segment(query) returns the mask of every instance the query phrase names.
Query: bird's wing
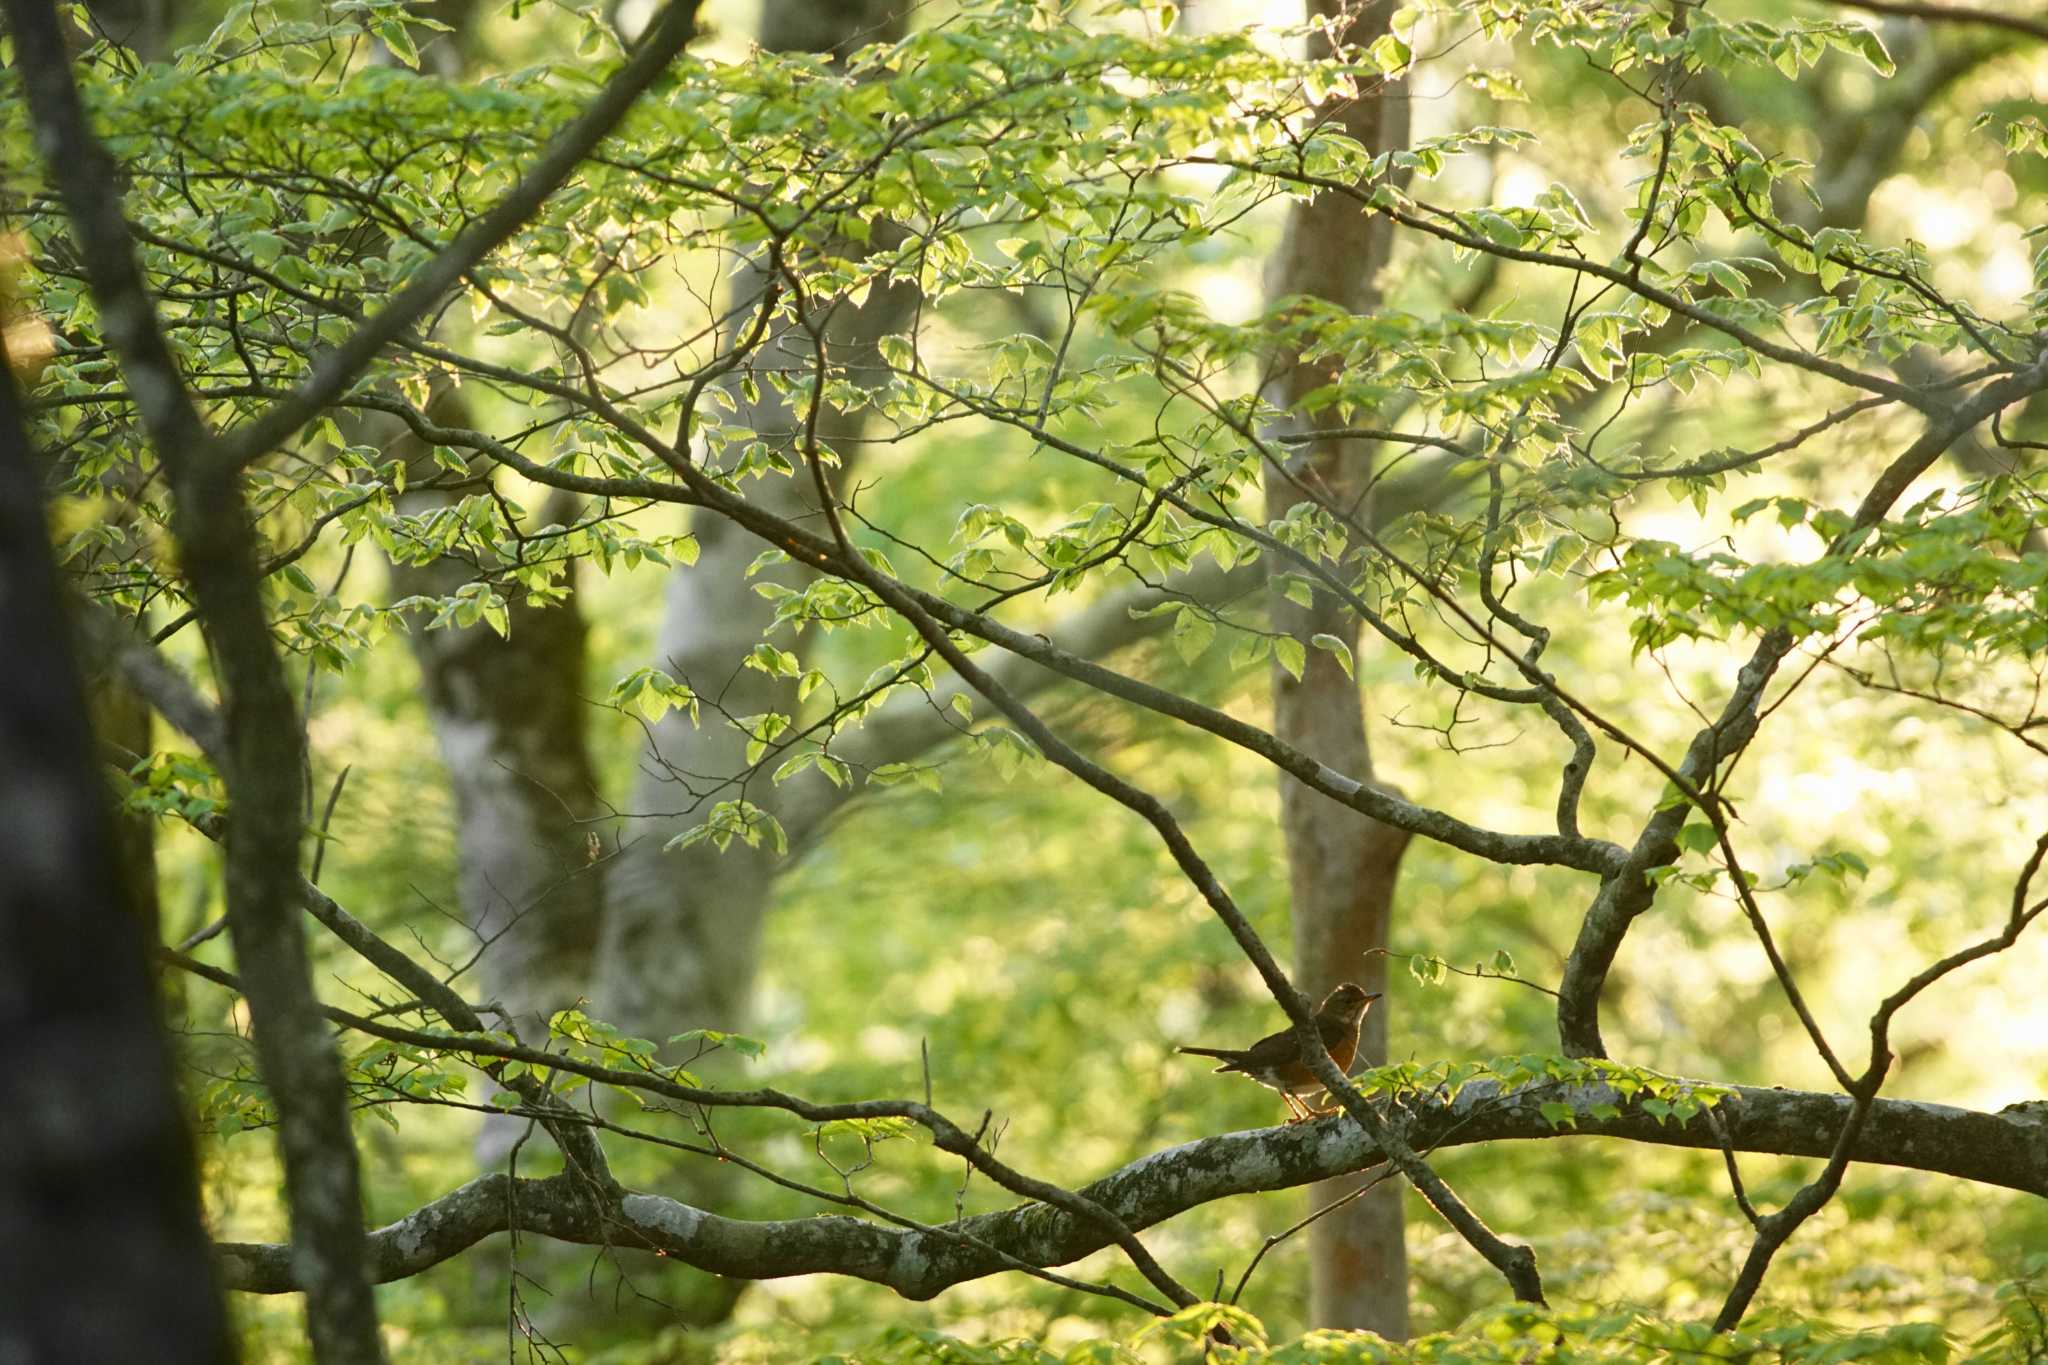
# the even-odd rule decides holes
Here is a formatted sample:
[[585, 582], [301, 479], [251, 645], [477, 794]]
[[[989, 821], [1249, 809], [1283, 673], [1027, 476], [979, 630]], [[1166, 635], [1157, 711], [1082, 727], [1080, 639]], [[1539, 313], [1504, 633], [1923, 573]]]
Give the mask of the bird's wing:
[[1269, 1035], [1257, 1041], [1238, 1055], [1248, 1063], [1268, 1067], [1283, 1065], [1299, 1057], [1300, 1051], [1293, 1032], [1291, 1028]]

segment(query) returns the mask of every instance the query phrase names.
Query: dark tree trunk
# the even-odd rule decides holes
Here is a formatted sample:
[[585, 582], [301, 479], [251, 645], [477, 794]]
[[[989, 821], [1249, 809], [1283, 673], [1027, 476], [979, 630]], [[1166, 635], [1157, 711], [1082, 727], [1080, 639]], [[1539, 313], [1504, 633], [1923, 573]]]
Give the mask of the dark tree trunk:
[[10, 851], [0, 861], [0, 1126], [0, 1356], [12, 1360], [219, 1362], [234, 1358], [201, 1217], [194, 1163], [156, 1007], [142, 922], [121, 882], [122, 867], [104, 783], [94, 762], [83, 687], [61, 615], [37, 480], [12, 376], [0, 358], [0, 641], [0, 809]]

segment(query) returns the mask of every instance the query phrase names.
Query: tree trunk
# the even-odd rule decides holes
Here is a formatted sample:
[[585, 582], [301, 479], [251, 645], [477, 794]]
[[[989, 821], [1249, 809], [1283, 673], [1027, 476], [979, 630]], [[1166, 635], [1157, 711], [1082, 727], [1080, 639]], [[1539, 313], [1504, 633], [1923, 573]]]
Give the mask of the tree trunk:
[[[793, 683], [742, 666], [772, 620], [773, 607], [753, 590], [765, 578], [800, 587], [797, 574], [786, 566], [748, 579], [746, 570], [762, 549], [759, 542], [719, 516], [698, 515], [691, 524], [699, 543], [698, 561], [669, 577], [654, 663], [704, 697], [699, 723], [674, 710], [652, 725], [633, 790], [622, 849], [608, 867], [590, 993], [596, 1014], [632, 1034], [660, 1039], [696, 1027], [743, 1030], [749, 1022], [764, 920], [783, 859], [735, 841], [722, 852], [709, 842], [664, 851], [673, 835], [702, 821], [716, 801], [743, 797], [779, 815], [800, 784], [778, 792], [761, 771], [739, 788], [727, 782], [744, 772], [747, 740], [726, 718], [796, 710]], [[899, 0], [769, 0], [762, 17], [761, 45], [774, 50], [847, 51], [901, 34], [904, 14]], [[915, 290], [900, 284], [874, 289], [861, 307], [840, 309], [827, 326], [826, 346], [834, 363], [871, 364], [878, 339], [909, 318]], [[718, 1280], [669, 1294], [694, 1321], [715, 1321], [728, 1314], [744, 1283]], [[793, 429], [794, 415], [764, 379], [755, 403], [739, 397], [735, 422], [768, 436]], [[756, 357], [762, 366], [802, 368], [817, 361], [802, 330], [776, 326]], [[729, 1176], [729, 1169], [692, 1161], [669, 1178], [686, 1196], [715, 1204], [711, 1189]], [[807, 483], [765, 480], [752, 496], [778, 514], [808, 509]], [[762, 263], [753, 261], [735, 273], [734, 300], [759, 300], [769, 280]], [[819, 433], [827, 442], [860, 432], [863, 413], [827, 413]], [[743, 309], [731, 335], [742, 335], [753, 310]], [[804, 657], [805, 640], [779, 641]], [[858, 447], [838, 446], [850, 463]]]
[[[587, 873], [586, 825], [600, 810], [586, 736], [582, 691], [586, 632], [571, 582], [566, 600], [545, 604], [508, 594], [507, 631], [502, 636], [488, 624], [430, 629], [416, 621], [408, 640], [421, 671], [424, 699], [456, 804], [459, 908], [481, 951], [476, 969], [486, 1001], [506, 1010], [524, 1041], [541, 1041], [548, 1013], [575, 1004], [585, 989], [599, 910], [598, 878]], [[359, 436], [407, 463], [409, 487], [396, 506], [410, 517], [457, 505], [458, 493], [424, 486], [439, 473], [430, 451], [408, 431], [381, 416], [370, 416]], [[450, 554], [422, 563], [389, 562], [391, 598], [447, 596], [501, 567]], [[466, 403], [446, 392], [430, 400], [428, 414], [444, 424], [470, 425]], [[543, 505], [540, 523], [573, 520], [576, 500], [556, 494]]]
[[69, 647], [41, 509], [40, 464], [32, 459], [11, 373], [0, 355], [0, 640], [0, 809], [8, 813], [10, 852], [0, 859], [0, 1112], [7, 1114], [0, 1167], [0, 1356], [22, 1360], [225, 1362], [234, 1358], [202, 1219], [197, 1176], [145, 953], [148, 941], [121, 885], [124, 868], [92, 747], [81, 680]]
[[[99, 742], [95, 760], [127, 766], [153, 753], [153, 717], [149, 706], [116, 676], [88, 671], [85, 676], [86, 702], [92, 735]], [[14, 279], [21, 243], [0, 250], [0, 334], [7, 354], [0, 366], [20, 393], [33, 392], [51, 355], [54, 343], [32, 301], [16, 298]], [[155, 867], [155, 816], [119, 813], [113, 836], [129, 906], [145, 928], [151, 945], [161, 940], [161, 906]], [[120, 532], [116, 541], [99, 545], [68, 568], [75, 580], [88, 580], [114, 562], [139, 551], [135, 531], [137, 499], [150, 474], [133, 456], [117, 460], [100, 478], [111, 508], [106, 529]], [[39, 479], [73, 477], [62, 455], [51, 459], [37, 451]], [[160, 11], [161, 0], [113, 7], [123, 14]], [[161, 58], [156, 47], [140, 47], [136, 54], [146, 61]], [[107, 28], [100, 5], [90, 11], [93, 22]], [[138, 620], [134, 628], [146, 635], [147, 627]], [[139, 445], [139, 432], [127, 434]]]
[[[456, 810], [459, 910], [481, 953], [476, 969], [485, 1001], [503, 1009], [522, 1040], [541, 1045], [551, 1013], [575, 1005], [588, 991], [604, 891], [589, 843], [602, 809], [587, 740], [585, 689], [586, 633], [572, 576], [565, 599], [544, 603], [508, 594], [508, 630], [502, 635], [487, 624], [411, 632], [409, 638]], [[426, 486], [445, 474], [429, 448], [394, 418], [366, 413], [361, 438], [407, 463], [410, 491], [399, 500], [400, 511], [416, 516], [458, 502], [460, 494]], [[449, 26], [445, 32], [415, 31], [424, 68], [445, 79], [459, 78], [474, 28], [475, 0], [434, 0], [417, 11]], [[448, 554], [423, 564], [389, 563], [393, 596], [447, 596], [496, 567]], [[495, 1115], [485, 1118], [476, 1149], [480, 1165], [492, 1169], [527, 1129], [526, 1121]], [[461, 391], [441, 390], [425, 405], [432, 420], [461, 428], [475, 424]], [[578, 500], [555, 493], [542, 506], [538, 524], [573, 522]]]
[[[521, 1038], [534, 1044], [544, 1040], [548, 1014], [576, 1004], [587, 988], [601, 909], [601, 883], [588, 844], [601, 810], [586, 740], [584, 685], [586, 630], [572, 589], [567, 601], [547, 604], [517, 598], [508, 603], [509, 630], [502, 636], [486, 624], [411, 633], [430, 716], [454, 796], [458, 823], [459, 898], [463, 916], [483, 949], [477, 967], [486, 1000], [508, 1011]], [[478, 566], [447, 556], [425, 565], [392, 567], [394, 593], [446, 595], [479, 576]], [[541, 521], [566, 521], [574, 517], [573, 499], [550, 499]]]
[[[760, 542], [717, 515], [699, 515], [692, 524], [699, 541], [699, 561], [670, 577], [655, 663], [705, 698], [699, 723], [673, 710], [654, 725], [635, 786], [631, 811], [649, 817], [628, 828], [627, 842], [610, 875], [594, 996], [603, 1017], [632, 1033], [660, 1038], [691, 1027], [741, 1028], [749, 1015], [763, 922], [780, 860], [774, 853], [734, 843], [721, 852], [707, 842], [663, 852], [671, 836], [700, 822], [714, 802], [742, 796], [777, 814], [784, 803], [763, 772], [740, 788], [729, 781], [744, 772], [748, 738], [725, 719], [795, 710], [794, 683], [741, 666], [772, 620], [774, 608], [753, 590], [766, 577], [800, 588], [799, 575], [786, 567], [747, 579], [746, 569], [760, 552]], [[830, 51], [836, 56], [901, 34], [905, 16], [899, 0], [771, 0], [762, 14], [761, 41], [770, 50]], [[901, 282], [874, 290], [859, 308], [841, 308], [827, 327], [826, 344], [831, 364], [858, 367], [874, 363], [876, 343], [910, 318], [916, 291]], [[757, 402], [740, 401], [735, 423], [765, 434], [792, 430], [796, 416], [764, 381]], [[778, 327], [764, 340], [758, 359], [766, 366], [803, 368], [818, 362], [800, 329]], [[811, 507], [805, 480], [763, 481], [754, 497], [777, 515], [799, 515]], [[861, 433], [863, 413], [827, 413], [819, 432], [827, 442]], [[733, 283], [736, 300], [760, 299], [768, 280], [759, 262], [742, 267]], [[780, 641], [803, 657], [804, 640]], [[850, 466], [857, 447], [837, 445]], [[733, 330], [743, 335], [750, 308]]]
[[[1283, 776], [1281, 818], [1290, 873], [1296, 985], [1314, 999], [1342, 980], [1357, 981], [1373, 992], [1386, 987], [1386, 957], [1366, 952], [1385, 947], [1397, 869], [1408, 835], [1377, 823]], [[1364, 1196], [1310, 1226], [1311, 1322], [1317, 1327], [1369, 1329], [1391, 1339], [1406, 1338], [1408, 1321], [1401, 1182], [1387, 1178]], [[1309, 294], [1363, 313], [1380, 301], [1374, 277], [1387, 260], [1390, 236], [1384, 223], [1345, 198], [1329, 195], [1292, 208], [1284, 243], [1269, 273], [1270, 299]], [[1373, 778], [1358, 686], [1328, 652], [1310, 646], [1301, 679], [1274, 665], [1274, 731], [1282, 740], [1365, 782]], [[1370, 521], [1372, 450], [1365, 443], [1332, 441], [1296, 448], [1286, 472], [1267, 472], [1268, 515], [1277, 516], [1304, 497], [1292, 480], [1308, 482]], [[1327, 112], [1352, 136], [1375, 152], [1406, 143], [1408, 118], [1405, 102], [1370, 91]], [[1273, 623], [1307, 645], [1316, 633], [1335, 635], [1357, 654], [1359, 623], [1324, 593], [1305, 609], [1273, 593]], [[1302, 425], [1338, 425], [1297, 409], [1300, 398], [1326, 380], [1317, 368], [1289, 354], [1277, 358], [1266, 396]], [[1387, 1005], [1383, 1000], [1368, 1013], [1360, 1045], [1360, 1064], [1383, 1065], [1387, 1055]], [[1386, 30], [1394, 6], [1379, 0], [1349, 21], [1348, 41], [1365, 44]], [[1313, 1185], [1310, 1207], [1319, 1208], [1359, 1188], [1359, 1176]], [[1339, 0], [1311, 0], [1310, 13], [1339, 20], [1350, 7]]]

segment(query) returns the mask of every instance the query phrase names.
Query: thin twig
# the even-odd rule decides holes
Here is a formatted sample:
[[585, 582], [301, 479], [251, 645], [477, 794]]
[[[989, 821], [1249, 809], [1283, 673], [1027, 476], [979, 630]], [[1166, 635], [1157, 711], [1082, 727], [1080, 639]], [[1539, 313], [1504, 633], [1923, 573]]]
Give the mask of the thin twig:
[[317, 887], [327, 847], [331, 822], [345, 783], [352, 770], [352, 765], [345, 765], [337, 775], [324, 806], [313, 858], [307, 877], [308, 882]]
[[[1227, 1302], [1233, 1305], [1237, 1304], [1251, 1277], [1267, 1254], [1288, 1239], [1324, 1217], [1358, 1200], [1393, 1174], [1391, 1166], [1383, 1165], [1379, 1171], [1357, 1188], [1324, 1205], [1281, 1232], [1268, 1236], [1241, 1274]], [[1220, 1294], [1222, 1271], [1218, 1269]]]

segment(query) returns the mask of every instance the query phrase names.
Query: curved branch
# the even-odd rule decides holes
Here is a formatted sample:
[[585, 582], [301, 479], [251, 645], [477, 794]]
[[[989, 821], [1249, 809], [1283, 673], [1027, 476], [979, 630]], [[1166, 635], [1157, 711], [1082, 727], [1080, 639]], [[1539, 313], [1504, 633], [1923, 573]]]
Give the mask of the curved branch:
[[[1626, 852], [1609, 841], [1592, 838], [1508, 833], [1476, 826], [1440, 810], [1411, 803], [1383, 789], [1334, 770], [1263, 729], [1170, 690], [1146, 683], [1064, 650], [1041, 635], [1021, 631], [944, 598], [890, 579], [920, 608], [951, 629], [971, 634], [1082, 684], [1205, 731], [1260, 756], [1320, 794], [1384, 823], [1499, 863], [1517, 865], [1557, 865], [1608, 876], [1622, 866]], [[706, 507], [816, 571], [855, 582], [864, 580], [833, 543], [719, 485], [630, 421], [620, 428], [663, 455], [685, 486], [648, 478], [593, 476], [551, 467], [478, 430], [441, 427], [400, 401], [359, 394], [350, 402], [395, 413], [423, 440], [481, 452], [532, 481], [571, 492]]]
[[[1158, 585], [1138, 584], [1113, 591], [1044, 629], [1041, 637], [1076, 658], [1100, 659], [1165, 631], [1171, 619], [1145, 609], [1176, 600], [1212, 601], [1252, 587], [1257, 581], [1249, 569], [1226, 571], [1206, 561]], [[949, 707], [952, 697], [973, 691], [957, 676], [943, 679], [928, 695], [897, 695], [855, 729], [835, 739], [833, 753], [856, 767], [871, 769], [887, 763], [913, 760], [962, 735], [968, 728]], [[793, 843], [803, 841], [859, 792], [855, 787], [840, 787], [815, 774], [806, 774], [780, 818]], [[990, 672], [1021, 697], [1031, 698], [1057, 682], [1060, 676], [1014, 654], [987, 662]]]
[[[1605, 1055], [1599, 1027], [1600, 995], [1608, 972], [1634, 919], [1650, 908], [1656, 891], [1647, 873], [1677, 859], [1676, 838], [1691, 808], [1687, 801], [1660, 808], [1646, 823], [1620, 869], [1606, 877], [1583, 921], [1560, 982], [1559, 1031], [1563, 1050], [1574, 1055]], [[2048, 387], [2048, 351], [2026, 367], [2001, 378], [1935, 414], [1923, 433], [1885, 467], [1856, 507], [1849, 526], [1823, 551], [1823, 559], [1855, 553], [1870, 528], [1882, 520], [1911, 484], [1966, 433], [2007, 407]], [[1765, 689], [1796, 641], [1782, 625], [1763, 634], [1718, 717], [1695, 734], [1677, 771], [1694, 790], [1705, 790], [1717, 767], [1746, 747], [1760, 722], [1760, 702]]]

